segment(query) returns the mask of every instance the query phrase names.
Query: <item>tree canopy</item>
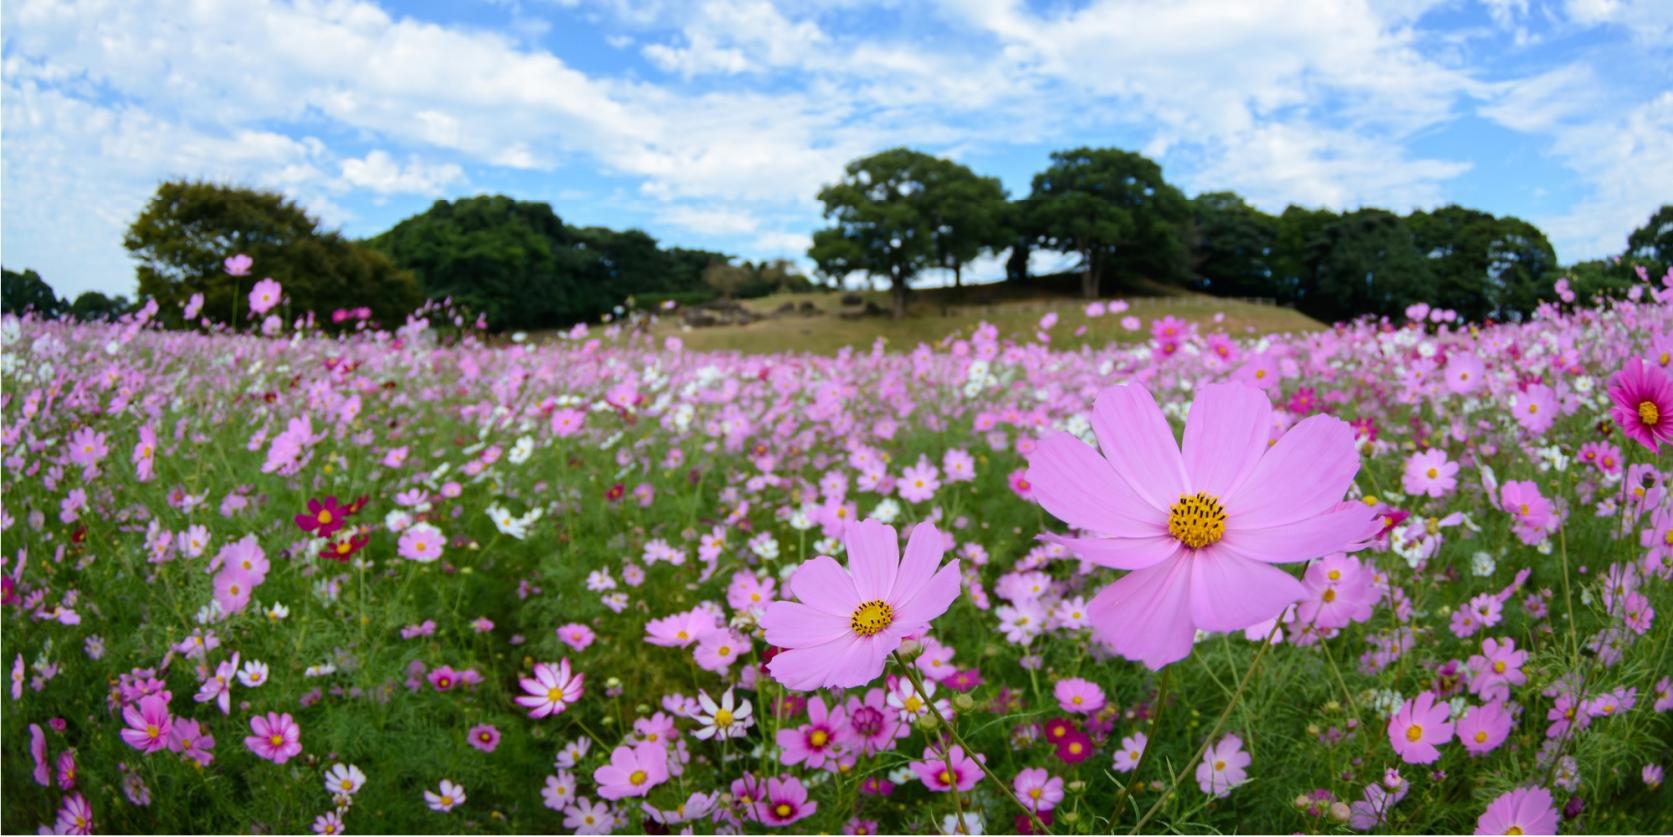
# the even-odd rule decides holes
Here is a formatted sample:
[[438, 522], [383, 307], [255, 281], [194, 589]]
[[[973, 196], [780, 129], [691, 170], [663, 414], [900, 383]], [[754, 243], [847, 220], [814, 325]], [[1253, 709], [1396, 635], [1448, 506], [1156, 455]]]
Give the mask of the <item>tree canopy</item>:
[[1143, 276], [1171, 283], [1186, 279], [1189, 257], [1185, 227], [1189, 218], [1189, 205], [1182, 193], [1165, 181], [1160, 166], [1142, 155], [1118, 149], [1080, 148], [1052, 153], [1050, 166], [1034, 177], [1027, 212], [1043, 246], [1063, 252], [1078, 253], [1083, 257], [1083, 296], [1098, 297], [1106, 275], [1122, 280]]
[[[157, 300], [163, 317], [175, 317], [192, 293], [204, 294], [203, 315], [240, 325], [247, 313], [247, 293], [258, 279], [270, 276], [282, 284], [289, 308], [283, 310], [294, 316], [309, 311], [324, 315], [338, 308], [369, 307], [380, 321], [396, 322], [421, 302], [416, 281], [381, 254], [343, 237], [339, 232], [323, 230], [319, 222], [292, 201], [275, 192], [197, 181], [166, 181], [128, 229], [123, 244], [138, 261], [139, 294]], [[224, 259], [239, 252], [252, 257], [254, 267], [250, 276], [231, 276], [224, 268]]]
[[908, 283], [921, 271], [938, 263], [935, 208], [942, 201], [930, 192], [932, 185], [940, 183], [943, 170], [938, 159], [920, 152], [898, 147], [849, 162], [840, 181], [822, 189], [818, 195], [833, 226], [815, 232], [809, 256], [824, 274], [840, 278], [856, 272], [886, 279], [890, 285], [895, 317], [905, 314]]
[[9, 269], [0, 269], [0, 313], [21, 315], [27, 311], [32, 311], [43, 317], [55, 317], [63, 307], [63, 303], [50, 286], [37, 272], [31, 269], [16, 271]]

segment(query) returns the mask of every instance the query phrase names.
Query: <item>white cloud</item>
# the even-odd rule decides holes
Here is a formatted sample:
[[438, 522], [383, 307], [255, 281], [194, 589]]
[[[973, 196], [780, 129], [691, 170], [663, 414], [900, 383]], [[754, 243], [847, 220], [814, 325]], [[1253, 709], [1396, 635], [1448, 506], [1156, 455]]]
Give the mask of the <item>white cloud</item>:
[[450, 163], [433, 165], [423, 163], [413, 156], [403, 168], [384, 150], [374, 150], [362, 159], [351, 158], [340, 161], [342, 181], [349, 186], [368, 189], [381, 195], [408, 193], [427, 195], [439, 194], [444, 186], [464, 179], [463, 171], [458, 165]]
[[1532, 219], [1545, 230], [1564, 259], [1622, 252], [1628, 232], [1644, 224], [1658, 207], [1673, 200], [1673, 90], [1611, 119], [1571, 125], [1557, 131], [1553, 153], [1593, 185], [1589, 196], [1562, 214]]
[[760, 220], [748, 212], [716, 206], [698, 206], [676, 205], [663, 209], [658, 216], [659, 220], [705, 235], [738, 235], [752, 232], [760, 226]]

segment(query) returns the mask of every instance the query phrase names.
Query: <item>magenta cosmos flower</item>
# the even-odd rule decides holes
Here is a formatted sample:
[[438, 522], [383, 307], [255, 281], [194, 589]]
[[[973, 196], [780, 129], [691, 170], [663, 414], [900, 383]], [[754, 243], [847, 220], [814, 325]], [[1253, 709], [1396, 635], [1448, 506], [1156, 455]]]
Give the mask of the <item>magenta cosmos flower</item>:
[[520, 679], [520, 684], [527, 694], [515, 698], [515, 702], [530, 710], [529, 717], [540, 718], [562, 713], [583, 695], [584, 674], [572, 673], [569, 661], [565, 657], [558, 664], [538, 663], [533, 670], [533, 677]]
[[1612, 378], [1608, 393], [1613, 403], [1612, 416], [1627, 437], [1639, 442], [1655, 454], [1663, 442], [1673, 444], [1673, 378], [1661, 370], [1645, 364], [1641, 358], [1634, 357]]
[[1321, 414], [1304, 419], [1271, 445], [1272, 409], [1263, 392], [1240, 383], [1202, 386], [1189, 412], [1182, 449], [1155, 401], [1141, 385], [1105, 389], [1094, 403], [1092, 421], [1103, 455], [1066, 432], [1049, 434], [1031, 457], [1028, 478], [1040, 503], [1051, 514], [1092, 536], [1076, 538], [1045, 535], [1093, 563], [1131, 572], [1100, 592], [1088, 606], [1094, 636], [1125, 657], [1158, 669], [1189, 654], [1196, 631], [1233, 631], [1270, 620], [1306, 593], [1299, 581], [1270, 564], [1308, 560], [1329, 553], [1355, 550], [1379, 529], [1371, 506], [1341, 502], [1360, 465], [1352, 428], [1346, 422]]
[[303, 749], [300, 743], [300, 729], [289, 713], [282, 714], [270, 712], [263, 716], [257, 715], [250, 720], [250, 727], [254, 734], [245, 738], [245, 744], [254, 753], [277, 764], [283, 764], [291, 758], [301, 753]]
[[1491, 803], [1479, 818], [1475, 834], [1480, 835], [1518, 834], [1533, 835], [1553, 835], [1557, 833], [1558, 814], [1549, 791], [1541, 787], [1516, 788], [1501, 795]]
[[1436, 703], [1433, 692], [1425, 691], [1413, 699], [1404, 702], [1391, 718], [1387, 726], [1389, 741], [1406, 763], [1431, 764], [1439, 758], [1438, 746], [1448, 743], [1453, 737], [1455, 726], [1449, 719], [1449, 709], [1446, 703]]
[[128, 727], [121, 732], [122, 739], [131, 746], [146, 753], [155, 752], [168, 747], [171, 739], [173, 718], [168, 709], [169, 698], [164, 693], [144, 696], [136, 704], [131, 703], [123, 707], [123, 715]]
[[939, 565], [948, 539], [931, 524], [919, 524], [912, 532], [902, 560], [895, 528], [872, 520], [851, 524], [843, 535], [850, 565], [846, 570], [829, 556], [818, 556], [800, 566], [789, 581], [798, 602], [772, 601], [761, 620], [767, 643], [784, 649], [767, 666], [773, 677], [791, 689], [808, 690], [823, 687], [859, 687], [877, 678], [883, 671], [887, 655], [899, 647], [904, 637], [926, 633], [931, 621], [946, 611], [960, 591], [959, 562]]

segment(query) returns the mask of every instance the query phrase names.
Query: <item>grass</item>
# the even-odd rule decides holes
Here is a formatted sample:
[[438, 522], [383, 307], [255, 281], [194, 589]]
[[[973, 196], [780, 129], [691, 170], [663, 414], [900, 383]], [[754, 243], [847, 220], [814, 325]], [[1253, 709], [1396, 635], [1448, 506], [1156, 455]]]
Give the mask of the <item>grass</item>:
[[[652, 329], [657, 336], [678, 336], [689, 349], [763, 354], [794, 351], [830, 355], [843, 349], [868, 350], [880, 338], [890, 351], [908, 351], [922, 343], [935, 344], [947, 337], [968, 337], [984, 322], [998, 327], [1001, 339], [1033, 342], [1042, 316], [1054, 311], [1060, 320], [1051, 331], [1053, 348], [1065, 349], [1149, 340], [1148, 322], [1170, 315], [1197, 326], [1203, 333], [1218, 332], [1239, 338], [1271, 334], [1313, 332], [1326, 326], [1293, 309], [1186, 292], [1127, 297], [1131, 314], [1145, 323], [1138, 331], [1121, 328], [1120, 316], [1086, 317], [1084, 301], [1045, 289], [1001, 283], [996, 285], [916, 290], [912, 296], [907, 317], [897, 320], [885, 314], [848, 319], [840, 316], [842, 293], [780, 294], [740, 302], [747, 308], [768, 318], [748, 324], [690, 328], [677, 315], [663, 317]], [[773, 313], [786, 304], [798, 306], [809, 302], [820, 310], [819, 316]], [[887, 311], [888, 293], [868, 290], [860, 295]]]

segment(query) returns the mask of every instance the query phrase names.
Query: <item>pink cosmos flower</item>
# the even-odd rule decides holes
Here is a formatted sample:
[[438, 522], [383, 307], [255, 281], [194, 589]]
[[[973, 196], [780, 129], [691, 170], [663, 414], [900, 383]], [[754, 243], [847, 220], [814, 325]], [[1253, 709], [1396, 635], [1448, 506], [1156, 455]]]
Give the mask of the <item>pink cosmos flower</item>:
[[801, 565], [789, 581], [798, 602], [771, 602], [762, 619], [766, 642], [784, 649], [767, 664], [772, 677], [790, 688], [801, 690], [835, 686], [850, 688], [867, 684], [882, 673], [887, 655], [897, 649], [906, 636], [927, 633], [930, 621], [944, 613], [961, 590], [958, 560], [939, 566], [949, 540], [930, 523], [922, 523], [913, 529], [902, 561], [895, 527], [868, 520], [848, 526], [843, 536], [850, 563], [846, 570], [828, 556], [819, 556]]
[[612, 751], [610, 763], [595, 769], [593, 776], [600, 796], [608, 800], [617, 800], [628, 796], [643, 797], [652, 789], [669, 778], [667, 749], [663, 744], [646, 742], [630, 747], [623, 745]]
[[1531, 481], [1507, 481], [1500, 488], [1500, 506], [1513, 517], [1517, 536], [1531, 546], [1543, 539], [1548, 529], [1554, 523], [1554, 509], [1550, 501], [1543, 497], [1536, 484]]
[[817, 695], [809, 699], [807, 706], [809, 722], [798, 727], [778, 729], [776, 740], [782, 750], [781, 759], [784, 764], [792, 766], [805, 762], [809, 768], [822, 768], [835, 753], [844, 730], [848, 726], [846, 712], [842, 707], [827, 708], [824, 698]]
[[1053, 777], [1044, 768], [1025, 768], [1014, 779], [1013, 788], [1019, 800], [1034, 813], [1050, 812], [1064, 797], [1064, 780], [1060, 777]]
[[910, 503], [924, 502], [932, 498], [940, 486], [938, 469], [928, 461], [927, 457], [921, 455], [917, 463], [904, 469], [897, 489], [901, 498]]
[[1485, 380], [1485, 366], [1476, 355], [1468, 353], [1458, 353], [1450, 356], [1446, 367], [1445, 376], [1448, 390], [1455, 394], [1468, 394], [1477, 390]]
[[910, 762], [909, 767], [930, 791], [947, 792], [955, 787], [962, 792], [968, 791], [975, 786], [982, 777], [981, 767], [965, 753], [962, 747], [954, 745], [947, 751], [945, 757], [936, 747], [926, 746], [923, 753], [923, 760]]
[[447, 665], [441, 665], [430, 671], [426, 677], [428, 681], [437, 692], [444, 692], [454, 687], [461, 679], [459, 673]]
[[1106, 697], [1102, 689], [1092, 682], [1079, 678], [1068, 678], [1055, 683], [1054, 694], [1061, 708], [1068, 712], [1090, 715], [1103, 708], [1106, 702]]
[[1514, 416], [1520, 425], [1529, 433], [1536, 436], [1544, 434], [1554, 423], [1557, 416], [1557, 402], [1555, 392], [1549, 387], [1542, 384], [1535, 384], [1515, 396]]
[[1120, 749], [1116, 752], [1113, 758], [1113, 768], [1119, 772], [1130, 772], [1136, 768], [1148, 743], [1146, 733], [1140, 732], [1123, 738]]
[[168, 747], [172, 732], [173, 718], [168, 709], [168, 697], [167, 692], [145, 696], [123, 707], [123, 715], [128, 727], [121, 732], [121, 738], [131, 746], [145, 753], [151, 753]]
[[1507, 738], [1512, 726], [1511, 718], [1501, 700], [1481, 706], [1471, 707], [1458, 722], [1456, 733], [1465, 748], [1472, 756], [1479, 756], [1492, 751], [1502, 744]]
[[[248, 255], [240, 253], [225, 258], [223, 264], [225, 272], [229, 275], [238, 277], [247, 276], [253, 264], [253, 259]], [[191, 314], [186, 316], [190, 318]]]
[[183, 312], [183, 318], [189, 322], [197, 317], [204, 305], [204, 297], [202, 293], [193, 293], [184, 305]]
[[579, 623], [571, 623], [560, 627], [556, 631], [558, 638], [567, 645], [577, 652], [583, 651], [595, 641], [595, 633], [590, 627]]
[[568, 437], [578, 433], [585, 425], [585, 413], [567, 408], [553, 412], [550, 423], [553, 434], [560, 438]]
[[800, 780], [792, 776], [787, 775], [769, 779], [759, 788], [760, 797], [754, 804], [755, 817], [763, 824], [772, 827], [783, 827], [815, 814], [818, 804], [809, 800], [807, 790]]
[[1247, 778], [1246, 769], [1252, 761], [1251, 756], [1243, 750], [1241, 738], [1234, 734], [1228, 734], [1205, 752], [1203, 760], [1197, 769], [1196, 776], [1200, 789], [1205, 793], [1217, 798], [1227, 796], [1232, 789], [1245, 782]]
[[1390, 719], [1387, 727], [1390, 743], [1405, 762], [1416, 764], [1429, 764], [1439, 759], [1438, 746], [1448, 743], [1453, 737], [1455, 725], [1449, 719], [1449, 709], [1446, 703], [1436, 703], [1434, 693], [1425, 690], [1415, 698], [1405, 701]]
[[48, 755], [46, 738], [44, 730], [37, 724], [31, 723], [29, 727], [31, 737], [30, 752], [34, 762], [33, 779], [43, 787], [51, 787], [51, 765]]
[[654, 620], [646, 624], [646, 642], [663, 647], [686, 647], [700, 640], [718, 628], [715, 614], [703, 608], [694, 609]]
[[1403, 488], [1408, 494], [1438, 498], [1446, 496], [1454, 490], [1457, 483], [1456, 476], [1460, 465], [1447, 459], [1446, 452], [1435, 448], [1412, 454], [1406, 462], [1403, 480]]
[[249, 304], [251, 313], [259, 315], [265, 314], [279, 303], [282, 290], [281, 284], [269, 277], [257, 282], [249, 293]]
[[491, 724], [479, 724], [471, 729], [468, 734], [468, 741], [471, 746], [485, 753], [492, 753], [496, 749], [501, 737], [499, 730]]
[[90, 426], [83, 426], [69, 437], [66, 443], [69, 461], [73, 464], [80, 466], [85, 470], [91, 470], [108, 454], [109, 450], [105, 435], [96, 431]]
[[1613, 404], [1611, 415], [1624, 434], [1657, 454], [1662, 443], [1673, 444], [1673, 377], [1661, 369], [1647, 364], [1639, 357], [1630, 359], [1612, 379], [1608, 391]]
[[94, 834], [93, 810], [82, 794], [77, 793], [65, 798], [57, 815], [56, 833], [79, 835]]
[[1503, 794], [1490, 803], [1479, 819], [1474, 834], [1480, 835], [1520, 834], [1531, 835], [1553, 835], [1557, 833], [1558, 814], [1549, 791], [1541, 787], [1526, 787], [1514, 789]]
[[562, 713], [572, 704], [580, 699], [584, 690], [584, 674], [572, 673], [569, 661], [564, 657], [558, 664], [536, 663], [530, 678], [523, 678], [518, 682], [527, 694], [516, 697], [514, 702], [530, 710], [529, 718], [541, 718]]
[[195, 762], [200, 766], [207, 766], [213, 762], [212, 751], [215, 745], [215, 739], [194, 719], [179, 718], [174, 721], [170, 745], [170, 749]]
[[1129, 385], [1103, 390], [1094, 405], [1092, 421], [1103, 455], [1065, 432], [1047, 435], [1031, 459], [1028, 479], [1044, 509], [1092, 537], [1045, 536], [1094, 563], [1131, 572], [1103, 590], [1088, 604], [1095, 637], [1122, 655], [1156, 669], [1188, 655], [1196, 631], [1233, 631], [1271, 619], [1306, 593], [1298, 580], [1271, 565], [1356, 549], [1380, 529], [1372, 507], [1341, 502], [1360, 465], [1351, 426], [1325, 414], [1303, 419], [1271, 446], [1272, 408], [1262, 391], [1239, 383], [1201, 386], [1186, 422], [1183, 453], [1157, 404], [1141, 385]]
[[301, 753], [303, 748], [300, 742], [300, 728], [289, 713], [282, 714], [270, 712], [264, 716], [258, 715], [251, 719], [250, 724], [253, 735], [245, 737], [244, 743], [255, 754], [276, 764], [282, 764]]
[[421, 563], [429, 563], [441, 558], [446, 540], [439, 529], [427, 523], [418, 523], [404, 531], [398, 541], [398, 553], [401, 557]]
[[447, 779], [442, 779], [436, 792], [427, 790], [423, 791], [423, 797], [428, 807], [433, 811], [444, 813], [450, 812], [454, 808], [464, 803], [467, 799], [465, 789]]

